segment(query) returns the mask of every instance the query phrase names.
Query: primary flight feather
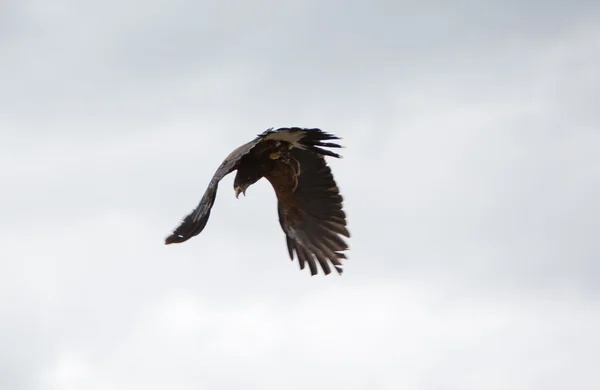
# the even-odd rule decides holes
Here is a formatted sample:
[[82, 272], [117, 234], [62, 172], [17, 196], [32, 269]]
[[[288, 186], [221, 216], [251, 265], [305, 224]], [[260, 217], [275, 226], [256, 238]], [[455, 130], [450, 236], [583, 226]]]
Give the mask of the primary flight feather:
[[307, 263], [312, 276], [318, 273], [317, 262], [325, 274], [331, 273], [330, 263], [340, 275], [342, 272], [342, 261], [346, 259], [344, 252], [348, 250], [348, 246], [343, 237], [349, 238], [350, 234], [347, 228], [346, 215], [343, 209], [343, 200], [331, 171], [325, 160], [324, 156], [341, 157], [327, 148], [340, 148], [340, 144], [329, 142], [340, 138], [321, 130], [292, 127], [266, 130], [251, 141], [235, 149], [222, 163], [213, 176], [199, 204], [165, 240], [165, 244], [181, 243], [200, 233], [205, 227], [215, 200], [219, 182], [228, 174], [237, 170], [233, 188], [237, 197], [264, 176], [274, 188], [278, 201], [278, 214], [281, 227], [285, 234], [289, 256], [293, 261], [295, 252], [302, 270]]

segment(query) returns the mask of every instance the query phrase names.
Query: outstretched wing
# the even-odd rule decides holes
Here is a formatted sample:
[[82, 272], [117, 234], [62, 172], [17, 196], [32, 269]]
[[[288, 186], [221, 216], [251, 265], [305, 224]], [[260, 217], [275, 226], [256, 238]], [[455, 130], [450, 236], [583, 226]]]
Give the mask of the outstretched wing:
[[201, 200], [196, 208], [187, 216], [183, 220], [179, 227], [176, 228], [170, 236], [165, 239], [165, 244], [181, 243], [202, 232], [208, 221], [212, 207], [215, 201], [217, 191], [219, 182], [228, 174], [235, 170], [241, 158], [245, 155], [262, 139], [261, 134], [253, 140], [239, 147], [230, 154], [223, 162], [216, 171], [211, 180]]
[[342, 273], [342, 261], [347, 258], [343, 252], [348, 249], [348, 245], [342, 237], [351, 237], [347, 229], [346, 215], [343, 209], [343, 198], [340, 194], [330, 168], [326, 163], [324, 155], [339, 157], [341, 156], [321, 147], [341, 147], [337, 144], [322, 141], [339, 138], [315, 129], [305, 132], [304, 136], [298, 139], [298, 145], [290, 150], [290, 163], [278, 163], [273, 173], [267, 177], [277, 193], [279, 221], [284, 232], [290, 257], [293, 261], [295, 252], [302, 270], [307, 262], [313, 276], [318, 272], [317, 261], [325, 274], [331, 273], [330, 262], [338, 273]]

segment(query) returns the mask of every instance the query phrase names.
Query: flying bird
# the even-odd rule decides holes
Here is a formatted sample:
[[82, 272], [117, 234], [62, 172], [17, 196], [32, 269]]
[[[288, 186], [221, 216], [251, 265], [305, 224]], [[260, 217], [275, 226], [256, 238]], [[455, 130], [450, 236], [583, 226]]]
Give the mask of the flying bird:
[[222, 163], [214, 174], [199, 204], [165, 240], [165, 244], [181, 243], [202, 232], [206, 225], [215, 200], [219, 182], [230, 173], [237, 170], [233, 185], [236, 198], [263, 177], [269, 181], [274, 189], [278, 202], [278, 216], [281, 227], [285, 235], [289, 257], [293, 262], [295, 253], [302, 271], [307, 263], [311, 274], [315, 276], [318, 272], [317, 262], [326, 276], [331, 272], [330, 263], [340, 275], [343, 271], [342, 261], [347, 258], [344, 252], [350, 248], [343, 237], [350, 238], [345, 213], [343, 209], [343, 198], [334, 179], [330, 168], [325, 161], [325, 156], [341, 158], [338, 154], [326, 148], [342, 148], [339, 144], [327, 141], [341, 139], [320, 129], [292, 128], [268, 129], [249, 142], [235, 149]]

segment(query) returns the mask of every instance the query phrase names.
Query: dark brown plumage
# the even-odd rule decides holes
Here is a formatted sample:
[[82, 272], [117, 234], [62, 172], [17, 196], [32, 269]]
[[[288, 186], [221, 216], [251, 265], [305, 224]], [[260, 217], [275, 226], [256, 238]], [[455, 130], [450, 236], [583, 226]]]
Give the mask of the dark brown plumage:
[[232, 152], [216, 171], [202, 199], [197, 207], [165, 241], [166, 244], [181, 243], [200, 233], [206, 225], [215, 199], [219, 181], [230, 172], [237, 170], [234, 185], [236, 197], [245, 192], [248, 187], [264, 177], [270, 182], [274, 189], [278, 200], [278, 212], [280, 225], [285, 234], [289, 256], [293, 261], [295, 252], [302, 270], [307, 263], [312, 275], [318, 274], [317, 262], [325, 274], [329, 274], [331, 270], [330, 263], [340, 275], [342, 271], [342, 261], [346, 259], [344, 252], [349, 248], [343, 237], [350, 238], [343, 206], [343, 200], [329, 167], [323, 156], [341, 157], [327, 148], [341, 148], [339, 144], [328, 142], [339, 138], [318, 129], [293, 128], [267, 129], [248, 143], [241, 146]]

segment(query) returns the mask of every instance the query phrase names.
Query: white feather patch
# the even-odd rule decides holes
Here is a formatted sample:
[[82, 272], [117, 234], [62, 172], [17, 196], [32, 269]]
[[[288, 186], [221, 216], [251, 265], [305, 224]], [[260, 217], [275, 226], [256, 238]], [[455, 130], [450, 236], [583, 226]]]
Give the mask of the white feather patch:
[[307, 134], [303, 131], [280, 130], [276, 132], [268, 134], [264, 139], [270, 140], [274, 140], [287, 142], [291, 144], [297, 148], [304, 149], [304, 146], [298, 142]]

